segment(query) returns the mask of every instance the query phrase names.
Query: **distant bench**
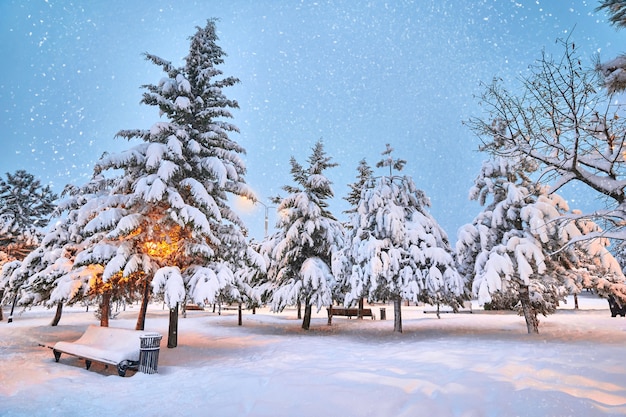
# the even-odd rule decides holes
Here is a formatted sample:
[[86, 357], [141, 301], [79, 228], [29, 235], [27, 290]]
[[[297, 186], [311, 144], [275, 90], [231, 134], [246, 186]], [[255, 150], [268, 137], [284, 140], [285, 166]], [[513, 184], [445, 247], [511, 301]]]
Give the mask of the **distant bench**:
[[119, 375], [124, 377], [127, 369], [138, 369], [141, 343], [140, 337], [158, 337], [158, 343], [161, 337], [159, 333], [90, 325], [82, 336], [77, 340], [73, 342], [61, 341], [56, 343], [52, 348], [56, 362], [58, 362], [62, 353], [72, 355], [85, 360], [86, 369], [90, 368], [92, 361], [116, 366]]
[[469, 313], [469, 314], [473, 313], [472, 307], [472, 303], [470, 301], [467, 301], [463, 302], [462, 306], [456, 310], [443, 309], [431, 310], [424, 310], [424, 314], [435, 314], [456, 313], [454, 314], [461, 313]]
[[373, 321], [375, 318], [371, 308], [364, 308], [359, 310], [358, 308], [334, 307], [327, 307], [328, 319], [329, 326], [332, 322], [332, 316], [345, 316], [349, 318], [356, 317], [371, 317]]

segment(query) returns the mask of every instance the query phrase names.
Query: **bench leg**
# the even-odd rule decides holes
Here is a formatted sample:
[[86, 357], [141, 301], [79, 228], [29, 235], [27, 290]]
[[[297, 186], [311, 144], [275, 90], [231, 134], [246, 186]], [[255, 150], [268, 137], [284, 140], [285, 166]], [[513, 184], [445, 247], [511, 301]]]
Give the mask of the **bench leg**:
[[92, 361], [90, 360], [85, 360], [86, 369], [89, 370], [92, 363]]
[[53, 350], [54, 358], [55, 358], [55, 362], [59, 362], [60, 356], [61, 356], [61, 352], [59, 351]]
[[126, 361], [121, 361], [117, 366], [118, 375], [122, 377], [124, 377], [129, 366], [128, 362]]

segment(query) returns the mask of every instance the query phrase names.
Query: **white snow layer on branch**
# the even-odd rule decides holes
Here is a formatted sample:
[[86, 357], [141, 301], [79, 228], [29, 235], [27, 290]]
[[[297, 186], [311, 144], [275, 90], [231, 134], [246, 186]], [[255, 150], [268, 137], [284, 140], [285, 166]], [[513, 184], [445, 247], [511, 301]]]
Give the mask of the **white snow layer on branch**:
[[157, 143], [150, 143], [147, 148], [146, 153], [146, 158], [145, 165], [146, 169], [150, 170], [154, 169], [159, 166], [162, 160], [164, 154], [166, 153], [167, 149], [165, 145], [161, 143], [155, 142]]
[[332, 302], [332, 290], [335, 284], [335, 279], [327, 264], [318, 257], [313, 257], [305, 260], [302, 265], [300, 271], [300, 276], [303, 283], [303, 287], [310, 289], [312, 294], [310, 299], [311, 305], [317, 306], [318, 312], [324, 306], [329, 306]]
[[187, 205], [181, 209], [178, 214], [178, 219], [173, 219], [177, 221], [182, 221], [185, 225], [192, 224], [195, 229], [200, 231], [204, 234], [211, 234], [211, 230], [210, 225], [208, 220], [202, 211], [197, 208], [192, 206]]
[[99, 212], [97, 216], [87, 223], [84, 228], [84, 232], [89, 235], [103, 230], [107, 230], [114, 226], [124, 216], [125, 210], [118, 208], [108, 208], [110, 209], [105, 209]]
[[187, 94], [191, 93], [191, 87], [190, 83], [183, 74], [177, 74], [176, 77], [176, 82], [178, 86], [178, 90], [182, 92]]
[[213, 198], [207, 191], [204, 185], [200, 182], [194, 178], [186, 178], [179, 183], [184, 187], [188, 187], [195, 201], [203, 206], [206, 206], [211, 214], [216, 220], [221, 221], [221, 215], [218, 207]]
[[104, 265], [107, 262], [114, 256], [117, 250], [116, 246], [104, 243], [100, 243], [95, 245], [90, 249], [79, 252], [76, 257], [75, 262], [77, 265], [96, 264]]
[[153, 293], [156, 294], [163, 293], [165, 302], [169, 308], [174, 308], [178, 303], [182, 303], [185, 298], [185, 284], [179, 268], [174, 266], [167, 266], [157, 270], [152, 281]]
[[141, 222], [143, 218], [143, 215], [139, 213], [132, 213], [121, 218], [117, 223], [115, 229], [110, 232], [106, 237], [112, 238], [116, 238], [122, 236], [127, 235], [135, 230], [140, 227]]
[[191, 276], [189, 283], [191, 297], [193, 301], [201, 305], [206, 303], [211, 304], [215, 303], [221, 290], [232, 284], [234, 280], [234, 275], [230, 268], [226, 267], [225, 265], [221, 265], [216, 273], [213, 268], [207, 267], [197, 267]]
[[182, 96], [178, 96], [175, 101], [174, 104], [177, 109], [185, 111], [189, 110], [191, 103], [189, 99], [189, 98]]
[[162, 160], [157, 171], [157, 176], [163, 180], [164, 182], [168, 182], [174, 175], [179, 169], [179, 166], [175, 163], [171, 161], [167, 160]]
[[[497, 251], [492, 251], [489, 255], [481, 271], [477, 271], [476, 278], [473, 283], [473, 292], [478, 296], [478, 300], [481, 305], [490, 302], [492, 293], [503, 289], [503, 278], [508, 281], [514, 272], [513, 264], [507, 253], [500, 253]], [[479, 266], [478, 259], [475, 265]]]
[[149, 202], [157, 202], [161, 200], [166, 189], [166, 185], [157, 174], [151, 174], [141, 178], [136, 182], [135, 187], [135, 193], [139, 195], [144, 201]]

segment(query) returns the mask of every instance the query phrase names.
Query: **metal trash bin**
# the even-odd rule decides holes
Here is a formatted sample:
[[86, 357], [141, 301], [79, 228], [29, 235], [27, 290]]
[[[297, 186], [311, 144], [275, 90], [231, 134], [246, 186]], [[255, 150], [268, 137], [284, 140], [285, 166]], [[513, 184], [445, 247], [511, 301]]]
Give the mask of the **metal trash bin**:
[[386, 308], [382, 308], [381, 306], [380, 311], [380, 320], [386, 320]]
[[158, 360], [160, 349], [160, 342], [163, 335], [156, 333], [140, 335], [140, 347], [139, 370], [141, 373], [152, 374], [157, 373], [158, 365]]

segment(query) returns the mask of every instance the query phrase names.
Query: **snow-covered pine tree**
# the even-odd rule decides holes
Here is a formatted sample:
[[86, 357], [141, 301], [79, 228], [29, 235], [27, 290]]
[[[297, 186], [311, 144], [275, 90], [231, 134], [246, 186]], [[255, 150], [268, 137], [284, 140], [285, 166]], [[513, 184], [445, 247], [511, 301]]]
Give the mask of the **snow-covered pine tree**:
[[[556, 194], [550, 194], [548, 188], [533, 183], [529, 176], [536, 168], [536, 164], [526, 158], [497, 158], [485, 161], [469, 197], [478, 201], [486, 207], [471, 224], [465, 225], [459, 229], [456, 251], [460, 271], [472, 282], [473, 292], [481, 304], [490, 303], [516, 305], [525, 319], [528, 333], [538, 333], [538, 314], [546, 315], [554, 312], [560, 300], [569, 293], [580, 290], [582, 282], [591, 283], [575, 276], [577, 272], [572, 268], [581, 263], [580, 252], [584, 252], [592, 256], [602, 255], [604, 271], [619, 275], [619, 269], [599, 240], [592, 240], [587, 248], [575, 242], [571, 247], [566, 244], [580, 238], [583, 233], [576, 223], [571, 221], [559, 221], [568, 209], [566, 202]], [[595, 280], [602, 292], [611, 291], [621, 291], [620, 278]]]
[[0, 258], [6, 260], [23, 259], [38, 243], [40, 232], [49, 222], [49, 216], [54, 209], [54, 202], [57, 197], [51, 190], [50, 186], [44, 186], [31, 174], [24, 170], [18, 170], [14, 174], [6, 173], [7, 179], [0, 178], [0, 251], [7, 255]]
[[[205, 28], [199, 28], [191, 39], [189, 52], [182, 67], [176, 67], [164, 59], [148, 54], [147, 59], [164, 70], [166, 76], [157, 84], [146, 85], [142, 103], [157, 107], [166, 120], [155, 124], [148, 130], [121, 130], [117, 136], [129, 139], [138, 139], [142, 142], [121, 153], [105, 155], [96, 163], [95, 174], [120, 169], [123, 173], [113, 189], [108, 201], [87, 226], [91, 233], [104, 233], [104, 238], [91, 246], [81, 263], [104, 264], [103, 281], [108, 282], [118, 277], [141, 277], [140, 285], [147, 289], [151, 281], [154, 293], [161, 293], [172, 311], [189, 296], [197, 302], [212, 302], [224, 283], [215, 276], [232, 276], [229, 256], [238, 251], [234, 248], [245, 244], [244, 225], [229, 205], [228, 196], [233, 195], [255, 199], [244, 180], [245, 166], [240, 156], [245, 150], [228, 136], [238, 128], [225, 120], [232, 117], [230, 109], [239, 107], [237, 102], [226, 98], [221, 89], [238, 83], [235, 77], [222, 77], [222, 71], [217, 68], [223, 61], [224, 53], [217, 43], [215, 20], [208, 20]], [[102, 258], [98, 254], [106, 254], [109, 247], [115, 247], [114, 256]]]
[[271, 292], [271, 306], [273, 311], [282, 311], [287, 305], [295, 305], [300, 302], [305, 308], [302, 325], [302, 329], [309, 330], [313, 305], [319, 309], [331, 305], [335, 279], [331, 272], [331, 261], [333, 254], [343, 243], [343, 228], [328, 209], [328, 200], [334, 196], [330, 182], [324, 173], [327, 169], [336, 166], [326, 154], [322, 142], [318, 141], [313, 148], [313, 152], [308, 159], [309, 166], [305, 168], [292, 157], [290, 161], [291, 171], [295, 186], [286, 185], [282, 188], [289, 194], [283, 199], [277, 198], [277, 210], [280, 215], [277, 224], [279, 232], [272, 238], [271, 259], [268, 271], [268, 278], [271, 283], [271, 288], [263, 287]]
[[406, 162], [392, 157], [393, 149], [387, 144], [383, 159], [376, 166], [389, 170], [389, 174], [376, 179], [362, 190], [356, 212], [352, 217], [351, 239], [333, 264], [333, 272], [347, 274], [348, 291], [344, 304], [349, 305], [364, 296], [371, 301], [394, 301], [394, 331], [402, 332], [401, 304], [403, 299], [435, 305], [444, 304], [457, 308], [465, 295], [465, 283], [456, 270], [453, 254], [446, 234], [426, 209], [431, 204], [423, 191], [418, 189], [410, 176], [398, 176], [393, 174], [393, 170], [401, 170]]

